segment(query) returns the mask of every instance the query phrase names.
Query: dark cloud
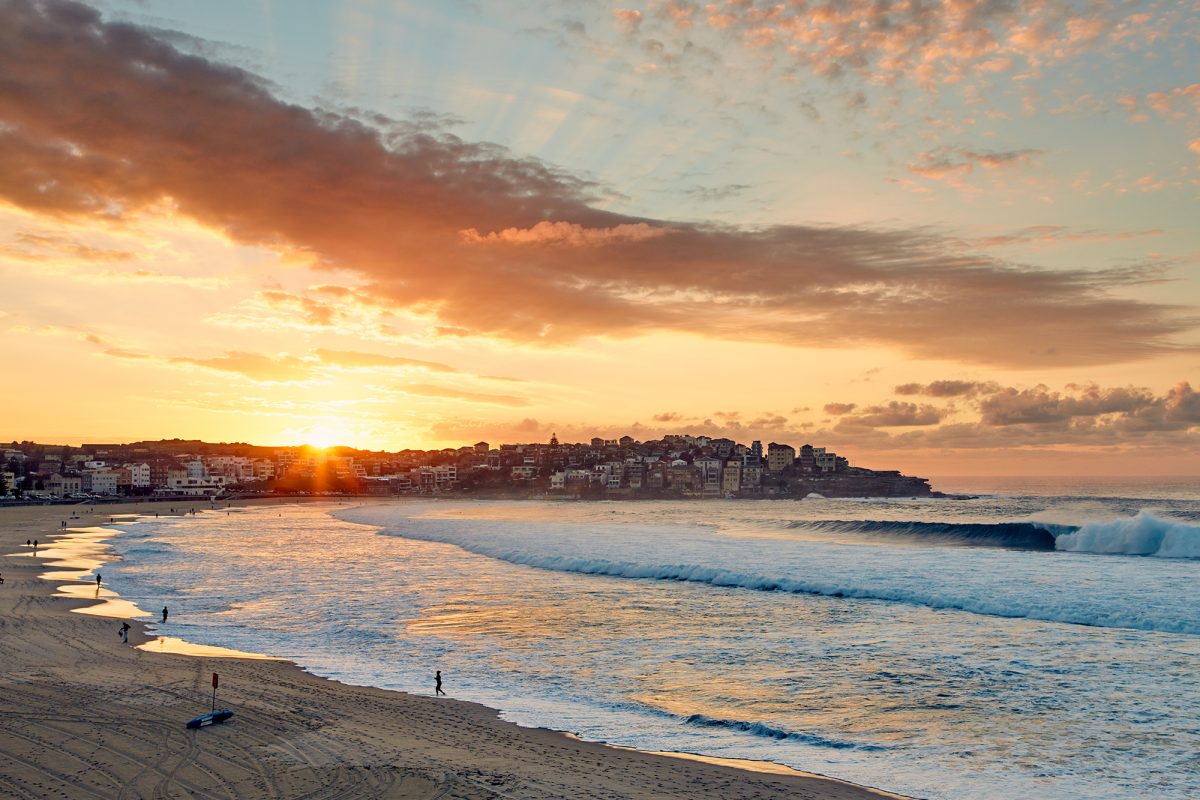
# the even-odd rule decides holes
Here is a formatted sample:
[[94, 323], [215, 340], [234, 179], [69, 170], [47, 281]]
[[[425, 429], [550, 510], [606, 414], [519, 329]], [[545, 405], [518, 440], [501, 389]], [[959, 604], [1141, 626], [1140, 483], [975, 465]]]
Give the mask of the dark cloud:
[[824, 406], [825, 413], [836, 416], [844, 415], [853, 411], [858, 405], [854, 403], [829, 403]]
[[[1092, 418], [1113, 414], [1131, 418], [1164, 410], [1169, 399], [1154, 396], [1149, 390], [1130, 387], [1103, 389], [1097, 386], [1075, 387], [1076, 392], [1069, 394], [1053, 392], [1040, 385], [1031, 389], [1019, 390], [1012, 388], [1001, 389], [980, 402], [981, 420], [984, 424], [1002, 426], [1021, 424], [1048, 424], [1060, 423], [1079, 418]], [[1191, 394], [1190, 386], [1184, 384], [1174, 390]], [[1183, 403], [1184, 412], [1179, 421], [1186, 421], [1187, 403]]]
[[842, 417], [838, 424], [839, 428], [844, 427], [900, 427], [936, 425], [944, 417], [944, 411], [934, 406], [926, 404], [919, 405], [907, 402], [892, 401], [884, 405], [871, 406], [863, 408], [856, 414], [849, 414]]
[[[554, 345], [597, 334], [626, 337], [664, 329], [737, 340], [812, 346], [895, 346], [915, 356], [1017, 366], [1095, 364], [1147, 357], [1176, 348], [1175, 337], [1195, 325], [1177, 309], [1112, 295], [1119, 276], [1100, 270], [1053, 271], [1028, 268], [964, 252], [961, 245], [923, 231], [791, 226], [745, 229], [627, 217], [596, 208], [602, 188], [535, 160], [516, 158], [500, 147], [463, 141], [424, 119], [401, 122], [307, 109], [280, 101], [256, 75], [182, 51], [144, 28], [102, 20], [95, 10], [73, 2], [8, 0], [0, 11], [0, 199], [36, 213], [61, 218], [116, 217], [166, 204], [241, 243], [304, 254], [318, 267], [356, 273], [370, 303], [427, 315], [444, 335], [479, 335]], [[332, 326], [340, 319], [331, 302], [278, 295], [266, 299], [293, 306], [313, 325]], [[1021, 160], [1031, 152], [955, 151], [953, 157], [989, 167]]]
[[939, 398], [947, 398], [968, 396], [999, 391], [1000, 385], [993, 382], [981, 382], [957, 380], [939, 380], [925, 385], [918, 383], [910, 383], [896, 386], [894, 390], [897, 395], [921, 395]]

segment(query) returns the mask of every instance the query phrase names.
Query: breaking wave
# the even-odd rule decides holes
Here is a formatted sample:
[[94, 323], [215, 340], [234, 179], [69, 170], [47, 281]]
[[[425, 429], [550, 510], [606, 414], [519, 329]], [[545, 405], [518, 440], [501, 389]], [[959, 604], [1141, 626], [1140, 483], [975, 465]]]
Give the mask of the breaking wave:
[[1200, 558], [1200, 526], [1156, 516], [1149, 511], [1141, 511], [1133, 517], [1085, 523], [1081, 525], [1064, 525], [1040, 522], [962, 523], [913, 521], [841, 520], [788, 522], [788, 528], [888, 538], [940, 542], [951, 544], [1043, 551], [1063, 551], [1084, 553], [1143, 556], [1166, 558]]
[[1055, 538], [1055, 546], [1058, 550], [1089, 553], [1152, 556], [1162, 558], [1200, 558], [1200, 526], [1158, 517], [1143, 510], [1133, 517], [1086, 524], [1072, 530], [1064, 530]]
[[796, 521], [788, 524], [789, 528], [844, 534], [855, 534], [890, 538], [935, 541], [956, 544], [1050, 551], [1055, 549], [1055, 535], [1048, 527], [1038, 523], [1012, 522], [987, 524], [910, 521], [882, 521], [872, 520], [856, 521], [829, 520], [825, 521]]
[[849, 749], [865, 751], [882, 751], [888, 749], [877, 745], [865, 745], [817, 735], [784, 730], [761, 722], [716, 719], [702, 714], [692, 714], [684, 719], [686, 724], [711, 728], [719, 728], [748, 733], [752, 735], [783, 741], [791, 741], [819, 747], [844, 750]]

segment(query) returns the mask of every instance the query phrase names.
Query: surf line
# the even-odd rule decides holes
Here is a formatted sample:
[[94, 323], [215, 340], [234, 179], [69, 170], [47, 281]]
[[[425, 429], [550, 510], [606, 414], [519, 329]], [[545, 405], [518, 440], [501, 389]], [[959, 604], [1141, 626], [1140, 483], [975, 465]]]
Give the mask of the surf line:
[[139, 516], [119, 522], [86, 527], [68, 528], [49, 534], [51, 542], [38, 550], [38, 555], [51, 570], [39, 574], [38, 578], [49, 581], [75, 581], [56, 586], [55, 596], [96, 602], [70, 610], [77, 613], [132, 621], [148, 640], [134, 647], [146, 652], [217, 658], [238, 658], [260, 660], [284, 660], [277, 657], [211, 645], [205, 645], [147, 631], [147, 623], [154, 618], [131, 601], [122, 598], [114, 591], [93, 582], [97, 570], [105, 564], [119, 560], [112, 547], [112, 539], [123, 531], [115, 525], [137, 524], [151, 518]]

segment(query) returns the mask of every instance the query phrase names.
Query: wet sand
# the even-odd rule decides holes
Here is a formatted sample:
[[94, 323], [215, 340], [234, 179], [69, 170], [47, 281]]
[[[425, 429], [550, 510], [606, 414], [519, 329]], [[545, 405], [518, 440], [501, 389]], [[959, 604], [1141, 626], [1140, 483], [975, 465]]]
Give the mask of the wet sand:
[[[496, 711], [473, 703], [346, 685], [309, 675], [290, 662], [259, 657], [228, 657], [218, 650], [147, 636], [133, 606], [94, 582], [95, 561], [108, 559], [103, 541], [112, 534], [100, 527], [114, 516], [135, 512], [164, 514], [175, 502], [132, 507], [23, 507], [0, 511], [0, 707], [0, 796], [18, 798], [467, 798], [686, 798], [854, 800], [895, 796], [786, 769], [771, 772], [601, 745], [547, 730], [523, 728], [499, 719]], [[191, 732], [183, 722], [209, 710], [212, 672], [220, 673], [219, 705], [237, 712], [231, 722]], [[57, 543], [63, 519], [73, 528], [68, 546]], [[134, 625], [126, 645], [117, 633], [122, 618]], [[36, 555], [23, 543], [36, 537], [41, 545]]]

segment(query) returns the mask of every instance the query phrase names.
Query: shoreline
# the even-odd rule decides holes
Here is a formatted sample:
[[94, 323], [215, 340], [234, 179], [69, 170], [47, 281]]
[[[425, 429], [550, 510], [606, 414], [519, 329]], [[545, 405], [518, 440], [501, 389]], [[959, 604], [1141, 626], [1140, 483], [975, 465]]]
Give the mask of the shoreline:
[[[83, 580], [112, 551], [105, 541], [120, 533], [103, 525], [128, 513], [82, 512], [76, 528], [50, 527], [63, 516], [63, 506], [26, 506], [0, 509], [0, 551], [6, 583], [0, 586], [0, 655], [10, 664], [0, 705], [0, 770], [22, 797], [39, 796], [53, 785], [75, 785], [53, 766], [63, 759], [80, 761], [89, 778], [87, 795], [102, 797], [135, 796], [144, 790], [169, 796], [254, 797], [286, 797], [340, 786], [360, 797], [693, 797], [703, 795], [733, 798], [808, 797], [817, 800], [893, 799], [901, 796], [767, 762], [743, 762], [687, 753], [655, 753], [577, 739], [566, 732], [524, 727], [502, 720], [499, 711], [473, 703], [344, 684], [312, 674], [288, 660], [193, 644], [148, 633], [135, 605]], [[200, 689], [210, 669], [222, 674], [222, 686], [235, 686], [227, 703], [237, 711], [233, 723], [186, 734], [181, 723], [208, 699]], [[39, 683], [37, 697], [49, 703], [43, 715], [24, 705], [26, 676], [52, 675], [61, 665], [40, 661], [77, 658], [81, 650], [108, 661], [58, 677], [60, 692]], [[78, 698], [89, 695], [99, 707], [112, 706], [123, 689], [160, 700], [135, 704], [138, 714], [98, 720]], [[87, 760], [74, 751], [89, 739], [108, 740], [116, 729], [125, 749]], [[130, 619], [130, 647], [111, 638], [113, 619]], [[19, 724], [38, 727], [40, 747], [31, 750]], [[55, 539], [35, 553], [24, 551], [23, 539]], [[269, 685], [271, 697], [243, 695], [245, 685]], [[237, 502], [238, 506], [293, 503], [291, 498]], [[148, 503], [138, 515], [163, 511], [166, 504]], [[64, 535], [81, 544], [54, 547]], [[163, 686], [192, 685], [192, 691], [165, 690]], [[221, 787], [206, 794], [204, 777]], [[166, 734], [147, 740], [148, 730]], [[317, 730], [338, 736], [313, 736]]]

